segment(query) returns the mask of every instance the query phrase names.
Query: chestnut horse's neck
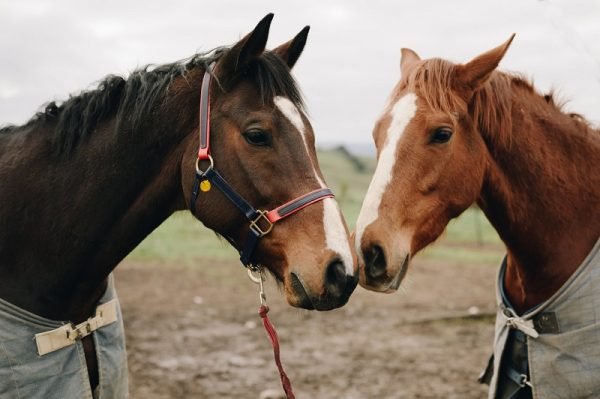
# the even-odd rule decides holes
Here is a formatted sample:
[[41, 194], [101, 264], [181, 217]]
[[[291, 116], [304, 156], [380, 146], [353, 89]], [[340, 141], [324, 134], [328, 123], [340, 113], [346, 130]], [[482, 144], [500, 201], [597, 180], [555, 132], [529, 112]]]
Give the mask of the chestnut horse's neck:
[[115, 109], [95, 125], [94, 130], [67, 154], [55, 155], [51, 144], [56, 125], [53, 120], [41, 120], [0, 134], [0, 173], [3, 182], [0, 196], [0, 298], [39, 315], [54, 319], [78, 321], [89, 316], [103, 292], [107, 276], [122, 259], [175, 210], [184, 208], [180, 175], [183, 152], [194, 135], [190, 135], [197, 122], [198, 94], [191, 94], [172, 106], [167, 103], [144, 117], [138, 128], [131, 128], [124, 119], [120, 128], [114, 129], [119, 122]]
[[524, 87], [523, 82], [517, 82], [510, 92], [510, 122], [503, 131], [483, 132], [490, 156], [479, 204], [507, 247], [507, 267], [504, 284], [507, 295], [518, 312], [523, 312], [547, 299], [563, 285], [590, 251], [600, 235], [600, 219], [597, 214], [600, 209], [600, 132], [592, 130], [577, 116], [564, 114], [552, 102], [552, 98], [539, 96], [529, 87]]

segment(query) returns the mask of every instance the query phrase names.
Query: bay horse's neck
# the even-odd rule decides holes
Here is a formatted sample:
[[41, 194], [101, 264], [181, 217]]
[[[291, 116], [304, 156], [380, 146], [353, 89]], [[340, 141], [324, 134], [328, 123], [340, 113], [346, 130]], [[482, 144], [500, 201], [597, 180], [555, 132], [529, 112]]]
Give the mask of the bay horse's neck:
[[[47, 123], [24, 132], [11, 133], [15, 138], [22, 135], [24, 145], [20, 149], [20, 156], [13, 159], [15, 186], [21, 189], [0, 194], [0, 200], [9, 206], [0, 209], [0, 218], [12, 230], [6, 246], [0, 245], [0, 270], [6, 277], [0, 284], [0, 297], [37, 314], [54, 319], [79, 321], [88, 317], [105, 289], [107, 276], [126, 255], [175, 210], [184, 208], [181, 185], [181, 158], [190, 138], [183, 135], [192, 131], [195, 106], [189, 111], [190, 121], [182, 121], [182, 104], [178, 104], [177, 112], [158, 111], [145, 120], [142, 131], [115, 131], [115, 117], [109, 117], [99, 123], [95, 130], [67, 156], [52, 157], [48, 138], [53, 132], [53, 126]], [[0, 173], [4, 165], [0, 152]], [[0, 232], [0, 243], [6, 238]]]
[[507, 268], [504, 282], [507, 295], [517, 311], [522, 312], [546, 300], [562, 286], [585, 258], [600, 235], [600, 220], [597, 216], [600, 209], [600, 132], [592, 130], [575, 116], [564, 114], [548, 100], [523, 87], [514, 87], [511, 96], [511, 131], [494, 132], [494, 134], [510, 135], [505, 139], [486, 137], [490, 158], [479, 204], [507, 247]]

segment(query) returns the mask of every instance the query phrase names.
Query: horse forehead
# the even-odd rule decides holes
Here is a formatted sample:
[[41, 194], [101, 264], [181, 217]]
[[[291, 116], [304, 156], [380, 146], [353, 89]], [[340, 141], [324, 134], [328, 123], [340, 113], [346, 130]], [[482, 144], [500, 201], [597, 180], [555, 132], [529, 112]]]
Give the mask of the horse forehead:
[[274, 99], [274, 103], [277, 108], [304, 137], [306, 132], [306, 128], [303, 117], [301, 112], [298, 108], [289, 98], [282, 96], [276, 96]]
[[417, 94], [413, 92], [407, 92], [399, 96], [389, 100], [380, 118], [381, 127], [378, 131], [386, 136], [383, 137], [385, 144], [389, 144], [396, 145], [398, 140], [403, 136], [408, 125], [413, 120], [418, 108]]

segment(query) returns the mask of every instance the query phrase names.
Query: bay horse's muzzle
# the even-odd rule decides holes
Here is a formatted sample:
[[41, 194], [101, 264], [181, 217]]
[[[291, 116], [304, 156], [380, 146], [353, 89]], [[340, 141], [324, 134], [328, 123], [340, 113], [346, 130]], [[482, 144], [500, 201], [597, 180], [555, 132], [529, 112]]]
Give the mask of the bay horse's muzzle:
[[291, 271], [291, 287], [296, 295], [298, 301], [297, 306], [303, 308], [311, 310], [315, 309], [320, 311], [331, 310], [345, 305], [358, 283], [358, 275], [348, 275], [342, 261], [336, 258], [325, 267], [323, 293], [320, 295], [313, 295], [301, 278], [297, 273]]

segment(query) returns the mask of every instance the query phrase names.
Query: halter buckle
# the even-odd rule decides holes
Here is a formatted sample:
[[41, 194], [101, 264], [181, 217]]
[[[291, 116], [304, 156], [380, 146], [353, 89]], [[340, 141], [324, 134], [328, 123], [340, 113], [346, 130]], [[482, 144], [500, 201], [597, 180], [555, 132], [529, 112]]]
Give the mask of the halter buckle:
[[[266, 234], [270, 233], [274, 226], [272, 222], [267, 218], [268, 211], [258, 210], [258, 215], [255, 219], [250, 221], [250, 228], [261, 237], [266, 235]], [[258, 223], [264, 220], [263, 224], [266, 224], [266, 228], [262, 228]]]

